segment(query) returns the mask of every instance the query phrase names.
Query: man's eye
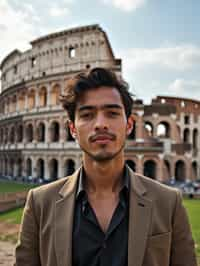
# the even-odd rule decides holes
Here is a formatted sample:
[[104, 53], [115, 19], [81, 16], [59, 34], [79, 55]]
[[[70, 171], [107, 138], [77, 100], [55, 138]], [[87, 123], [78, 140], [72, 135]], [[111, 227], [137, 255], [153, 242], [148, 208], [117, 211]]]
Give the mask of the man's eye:
[[92, 114], [90, 113], [84, 113], [79, 116], [82, 118], [88, 118], [92, 117]]
[[110, 111], [109, 114], [111, 116], [118, 116], [119, 114], [119, 113], [114, 111]]

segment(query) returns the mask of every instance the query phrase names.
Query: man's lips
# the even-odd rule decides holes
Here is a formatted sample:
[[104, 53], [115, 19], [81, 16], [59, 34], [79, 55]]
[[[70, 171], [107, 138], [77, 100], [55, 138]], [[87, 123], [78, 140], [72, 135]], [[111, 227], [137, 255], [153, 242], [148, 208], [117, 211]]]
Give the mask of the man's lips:
[[93, 142], [108, 142], [115, 139], [115, 136], [112, 134], [98, 134], [96, 135], [91, 137], [90, 140]]

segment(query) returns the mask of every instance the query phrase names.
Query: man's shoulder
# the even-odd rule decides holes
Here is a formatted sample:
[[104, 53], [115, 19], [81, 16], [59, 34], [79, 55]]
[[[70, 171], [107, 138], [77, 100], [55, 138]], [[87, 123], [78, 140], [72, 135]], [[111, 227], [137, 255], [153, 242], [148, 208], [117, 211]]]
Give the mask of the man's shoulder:
[[68, 177], [64, 177], [52, 182], [40, 186], [32, 189], [31, 190], [29, 194], [32, 194], [35, 201], [40, 202], [54, 201], [55, 200], [59, 197], [59, 193], [62, 188], [71, 176], [66, 176]]
[[180, 195], [180, 191], [178, 189], [170, 187], [156, 180], [145, 176], [137, 173], [134, 173], [135, 178], [139, 180], [145, 189], [147, 194], [150, 195], [151, 198], [154, 199], [158, 200], [163, 198], [165, 200], [170, 198], [174, 200], [175, 200], [178, 194]]

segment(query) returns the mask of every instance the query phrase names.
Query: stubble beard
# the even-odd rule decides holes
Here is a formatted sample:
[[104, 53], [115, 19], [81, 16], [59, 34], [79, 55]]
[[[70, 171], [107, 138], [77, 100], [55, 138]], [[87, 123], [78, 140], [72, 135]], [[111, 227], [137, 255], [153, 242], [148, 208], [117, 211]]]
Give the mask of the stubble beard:
[[101, 162], [104, 163], [112, 160], [119, 155], [124, 148], [125, 146], [125, 141], [124, 141], [120, 148], [119, 149], [119, 150], [114, 153], [110, 152], [106, 152], [105, 150], [107, 145], [105, 144], [101, 145], [101, 149], [103, 150], [97, 154], [93, 154], [95, 153], [90, 152], [84, 148], [80, 145], [81, 150], [85, 153], [93, 160], [97, 162]]

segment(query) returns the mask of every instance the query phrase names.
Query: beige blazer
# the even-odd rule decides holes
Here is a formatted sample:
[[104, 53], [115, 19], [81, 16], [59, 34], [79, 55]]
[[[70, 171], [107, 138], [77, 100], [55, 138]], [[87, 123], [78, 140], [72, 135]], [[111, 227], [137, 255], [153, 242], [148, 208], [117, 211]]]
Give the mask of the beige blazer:
[[[184, 208], [181, 202], [181, 197], [178, 191], [160, 184], [148, 178], [134, 173], [129, 168], [131, 179], [129, 221], [128, 258], [128, 266], [197, 266], [194, 250], [194, 245], [187, 216]], [[26, 205], [24, 211], [18, 243], [16, 249], [16, 266], [72, 266], [72, 237], [73, 215], [78, 174], [79, 170], [71, 176], [59, 180], [50, 184], [31, 190], [28, 195]]]

